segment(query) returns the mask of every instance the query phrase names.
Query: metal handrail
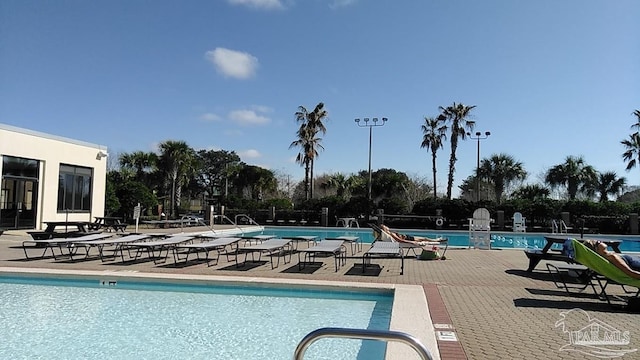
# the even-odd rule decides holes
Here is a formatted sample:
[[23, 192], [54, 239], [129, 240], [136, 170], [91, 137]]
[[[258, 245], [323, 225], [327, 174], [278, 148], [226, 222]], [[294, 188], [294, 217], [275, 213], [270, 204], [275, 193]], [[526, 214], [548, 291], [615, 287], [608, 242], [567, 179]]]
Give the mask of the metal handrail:
[[362, 329], [340, 328], [320, 328], [309, 333], [300, 341], [295, 350], [294, 355], [294, 360], [302, 360], [307, 349], [312, 343], [320, 339], [332, 337], [335, 338], [365, 339], [369, 340], [392, 341], [402, 342], [413, 348], [420, 356], [424, 360], [431, 360], [433, 359], [428, 349], [415, 337], [404, 332], [377, 330]]

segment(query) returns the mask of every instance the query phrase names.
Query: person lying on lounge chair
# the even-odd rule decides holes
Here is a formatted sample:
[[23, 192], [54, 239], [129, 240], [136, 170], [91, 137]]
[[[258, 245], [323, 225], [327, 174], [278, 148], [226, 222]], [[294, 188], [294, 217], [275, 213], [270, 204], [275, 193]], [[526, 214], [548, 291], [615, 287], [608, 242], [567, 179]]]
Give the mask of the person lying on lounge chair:
[[380, 229], [385, 232], [388, 236], [392, 237], [395, 241], [399, 242], [408, 243], [412, 243], [420, 246], [429, 245], [433, 245], [436, 243], [441, 243], [447, 241], [447, 239], [437, 238], [431, 238], [427, 237], [415, 236], [404, 234], [399, 233], [391, 230], [385, 225], [381, 225]]
[[587, 240], [583, 243], [589, 247], [632, 278], [640, 279], [640, 256], [625, 254], [620, 254], [607, 250], [607, 245], [603, 242], [592, 240]]

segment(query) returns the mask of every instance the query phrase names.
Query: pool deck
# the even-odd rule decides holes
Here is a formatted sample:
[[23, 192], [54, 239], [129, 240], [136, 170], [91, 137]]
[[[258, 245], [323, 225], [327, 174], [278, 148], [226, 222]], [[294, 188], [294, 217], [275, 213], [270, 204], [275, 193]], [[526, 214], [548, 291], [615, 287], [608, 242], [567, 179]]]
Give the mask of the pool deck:
[[[203, 278], [213, 276], [222, 279], [243, 279], [247, 281], [269, 281], [301, 284], [338, 285], [342, 283], [375, 284], [404, 293], [401, 301], [395, 305], [391, 329], [409, 332], [421, 339], [430, 349], [437, 346], [440, 359], [592, 359], [595, 358], [575, 351], [560, 350], [569, 344], [569, 334], [555, 324], [564, 317], [560, 313], [576, 309], [584, 309], [590, 318], [573, 317], [573, 330], [582, 329], [595, 320], [623, 332], [628, 331], [630, 338], [629, 345], [606, 346], [610, 349], [621, 350], [640, 349], [640, 314], [614, 309], [591, 296], [571, 296], [554, 285], [542, 262], [533, 273], [526, 273], [528, 261], [522, 250], [493, 250], [449, 249], [445, 261], [419, 261], [413, 258], [405, 258], [404, 275], [400, 275], [400, 261], [396, 259], [374, 259], [372, 263], [381, 265], [380, 271], [367, 272], [365, 276], [354, 270], [354, 264], [360, 264], [362, 252], [358, 253], [335, 273], [333, 258], [319, 258], [323, 266], [308, 268], [315, 270], [311, 273], [299, 272], [295, 253], [291, 263], [283, 264], [272, 270], [268, 263], [257, 267], [247, 266], [238, 270], [222, 256], [218, 265], [209, 267], [202, 263], [173, 267], [171, 261], [164, 265], [154, 265], [153, 260], [122, 264], [118, 261], [103, 264], [100, 260], [55, 261], [51, 258], [40, 260], [25, 260], [21, 244], [30, 237], [23, 232], [7, 231], [0, 238], [0, 268], [32, 271], [99, 274], [109, 273], [126, 275], [179, 278]], [[628, 354], [622, 358], [640, 358], [640, 350]], [[433, 328], [438, 332], [438, 336], [424, 333]], [[207, 228], [189, 228], [188, 231], [205, 231]], [[414, 357], [401, 355], [393, 358], [409, 359]], [[162, 229], [167, 232], [179, 232], [180, 229]], [[141, 231], [158, 232], [157, 228]], [[407, 347], [399, 344], [389, 348]]]

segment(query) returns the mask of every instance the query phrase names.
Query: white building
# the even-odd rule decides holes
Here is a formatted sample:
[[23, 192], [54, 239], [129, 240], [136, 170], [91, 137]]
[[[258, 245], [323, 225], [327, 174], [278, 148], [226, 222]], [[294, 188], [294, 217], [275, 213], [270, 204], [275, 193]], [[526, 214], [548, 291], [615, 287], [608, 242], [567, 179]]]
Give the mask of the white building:
[[93, 221], [94, 216], [104, 216], [106, 176], [106, 161], [107, 151], [106, 147], [2, 124], [0, 124], [0, 172], [1, 176], [0, 199], [0, 228], [9, 229], [42, 229], [45, 221]]

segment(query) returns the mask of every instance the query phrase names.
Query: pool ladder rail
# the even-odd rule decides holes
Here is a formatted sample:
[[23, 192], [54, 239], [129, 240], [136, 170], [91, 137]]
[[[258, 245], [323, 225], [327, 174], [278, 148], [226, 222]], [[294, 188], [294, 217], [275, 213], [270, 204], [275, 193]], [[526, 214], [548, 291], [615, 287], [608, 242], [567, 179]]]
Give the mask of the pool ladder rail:
[[302, 360], [307, 349], [311, 344], [320, 339], [325, 338], [344, 338], [368, 340], [376, 340], [388, 342], [395, 341], [405, 343], [411, 347], [419, 354], [421, 359], [426, 360], [431, 360], [433, 359], [429, 351], [418, 339], [413, 336], [403, 332], [378, 330], [343, 328], [320, 328], [309, 333], [300, 341], [295, 350], [294, 356], [294, 360]]

